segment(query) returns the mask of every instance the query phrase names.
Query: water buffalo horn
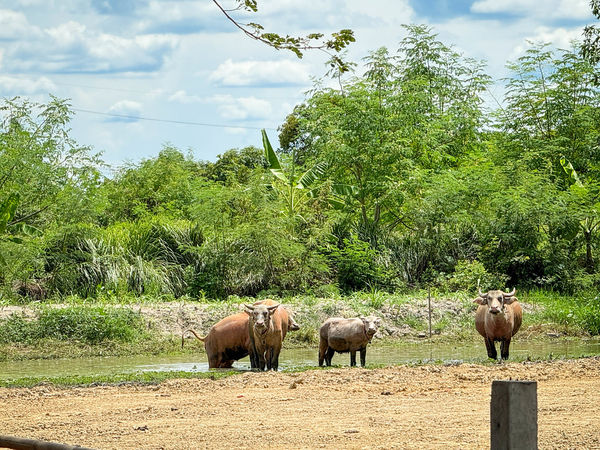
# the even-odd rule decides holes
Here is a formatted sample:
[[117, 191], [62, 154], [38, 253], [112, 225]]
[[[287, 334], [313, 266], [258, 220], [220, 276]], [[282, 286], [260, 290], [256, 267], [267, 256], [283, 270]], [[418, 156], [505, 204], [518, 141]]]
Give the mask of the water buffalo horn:
[[503, 291], [503, 296], [506, 297], [510, 297], [514, 296], [514, 295], [516, 292], [516, 288], [512, 288], [514, 289], [509, 293], [504, 293]]
[[478, 287], [479, 295], [480, 297], [485, 298], [489, 295], [486, 293], [482, 293], [481, 289], [479, 288]]

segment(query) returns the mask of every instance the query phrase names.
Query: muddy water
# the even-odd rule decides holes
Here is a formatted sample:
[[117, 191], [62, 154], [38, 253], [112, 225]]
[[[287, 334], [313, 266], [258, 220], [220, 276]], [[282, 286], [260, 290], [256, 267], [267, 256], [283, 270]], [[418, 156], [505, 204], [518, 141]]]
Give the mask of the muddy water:
[[[125, 357], [103, 357], [72, 359], [22, 361], [0, 363], [0, 380], [6, 380], [27, 377], [50, 377], [80, 375], [105, 375], [145, 371], [179, 371], [200, 372], [209, 371], [204, 350], [199, 348], [198, 354], [191, 355], [159, 357], [147, 356]], [[447, 363], [470, 362], [482, 362], [487, 360], [483, 341], [469, 344], [431, 343], [426, 341], [389, 346], [372, 344], [367, 350], [367, 364], [385, 365], [434, 361], [441, 361]], [[529, 357], [533, 359], [553, 357], [558, 358], [573, 358], [592, 355], [600, 355], [600, 339], [591, 340], [559, 340], [541, 343], [529, 342], [522, 343], [513, 342], [510, 349], [510, 360], [522, 360]], [[318, 351], [315, 347], [307, 349], [283, 349], [280, 358], [280, 369], [291, 369], [298, 367], [317, 365]], [[349, 366], [350, 354], [335, 354], [332, 364], [342, 366]], [[248, 357], [234, 363], [234, 368], [241, 371], [251, 369]]]

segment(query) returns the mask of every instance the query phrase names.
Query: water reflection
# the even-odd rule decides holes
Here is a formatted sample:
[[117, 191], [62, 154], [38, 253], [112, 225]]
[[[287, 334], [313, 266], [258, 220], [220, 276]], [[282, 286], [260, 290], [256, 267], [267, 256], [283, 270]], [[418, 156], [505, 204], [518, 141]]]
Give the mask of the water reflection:
[[[6, 362], [0, 363], [0, 379], [5, 380], [26, 377], [50, 377], [80, 375], [90, 376], [145, 371], [172, 371], [205, 372], [209, 370], [205, 353], [201, 351], [192, 355], [154, 357], [150, 356], [120, 357], [102, 357], [71, 359]], [[483, 340], [471, 343], [433, 343], [426, 341], [389, 346], [371, 345], [367, 350], [367, 364], [383, 365], [440, 361], [447, 363], [464, 362], [482, 362], [487, 360]], [[540, 343], [532, 342], [512, 342], [510, 350], [510, 360], [522, 360], [529, 357], [533, 359], [553, 357], [557, 358], [580, 357], [586, 355], [600, 355], [600, 339], [571, 341], [561, 340]], [[284, 349], [280, 356], [280, 369], [286, 369], [317, 365], [318, 350], [314, 348], [307, 349]], [[336, 354], [333, 358], [333, 365], [349, 366], [350, 354]], [[234, 369], [242, 371], [250, 370], [248, 357], [234, 363]]]

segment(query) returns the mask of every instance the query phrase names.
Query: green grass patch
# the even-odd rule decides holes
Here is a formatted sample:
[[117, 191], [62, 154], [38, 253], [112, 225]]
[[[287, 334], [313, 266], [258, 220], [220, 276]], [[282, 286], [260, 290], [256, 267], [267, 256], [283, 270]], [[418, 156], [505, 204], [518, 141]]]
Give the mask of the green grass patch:
[[0, 380], [0, 387], [18, 388], [29, 387], [46, 384], [62, 387], [112, 385], [135, 384], [157, 384], [170, 379], [210, 379], [215, 380], [220, 379], [240, 373], [239, 371], [227, 370], [217, 370], [208, 372], [169, 371], [161, 372], [145, 372], [123, 373], [110, 375], [70, 376], [48, 377], [28, 377], [5, 380]]
[[550, 322], [563, 326], [565, 331], [576, 334], [583, 332], [592, 335], [600, 335], [600, 296], [596, 295], [565, 296], [549, 291], [540, 291], [532, 291], [523, 296], [524, 300], [536, 306], [540, 307], [538, 311], [524, 317], [524, 321], [529, 324]]

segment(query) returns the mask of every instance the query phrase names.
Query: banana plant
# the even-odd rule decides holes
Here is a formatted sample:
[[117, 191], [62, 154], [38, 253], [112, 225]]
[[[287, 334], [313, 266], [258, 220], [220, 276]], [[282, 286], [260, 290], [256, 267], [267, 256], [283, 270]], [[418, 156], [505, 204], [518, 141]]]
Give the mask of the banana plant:
[[284, 202], [284, 215], [289, 218], [298, 218], [305, 220], [301, 213], [304, 206], [309, 198], [315, 198], [317, 191], [317, 183], [324, 177], [327, 165], [324, 161], [318, 162], [302, 173], [297, 173], [294, 155], [292, 155], [290, 168], [286, 173], [271, 145], [264, 128], [262, 131], [262, 137], [265, 155], [269, 169], [276, 179], [271, 185], [273, 189]]
[[561, 156], [560, 163], [568, 178], [570, 188], [578, 198], [581, 204], [585, 206], [586, 215], [579, 222], [579, 227], [584, 238], [586, 249], [586, 267], [589, 272], [593, 271], [594, 261], [592, 253], [593, 245], [593, 235], [600, 227], [600, 203], [598, 200], [598, 193], [589, 185], [582, 182], [572, 164], [563, 156]]

